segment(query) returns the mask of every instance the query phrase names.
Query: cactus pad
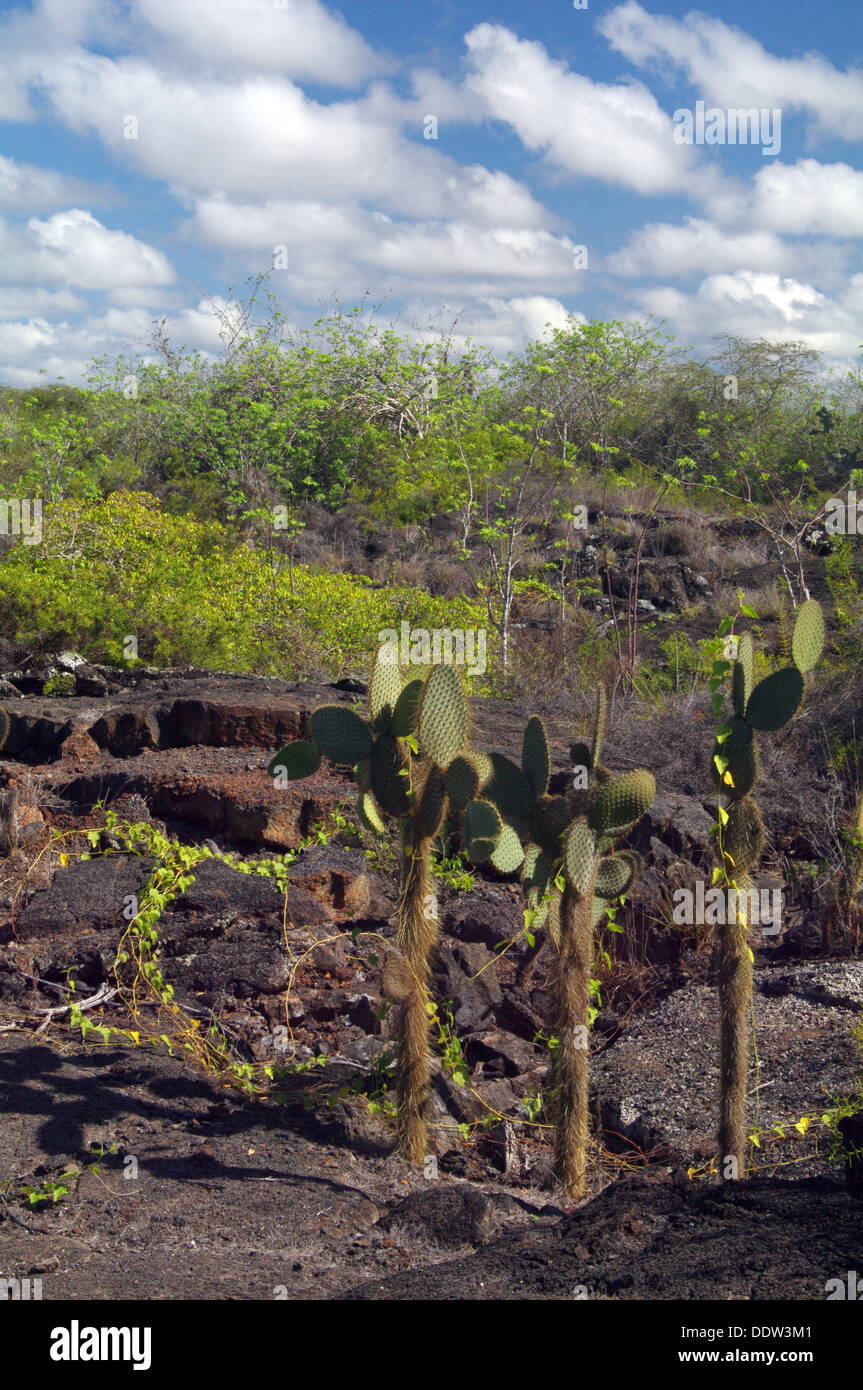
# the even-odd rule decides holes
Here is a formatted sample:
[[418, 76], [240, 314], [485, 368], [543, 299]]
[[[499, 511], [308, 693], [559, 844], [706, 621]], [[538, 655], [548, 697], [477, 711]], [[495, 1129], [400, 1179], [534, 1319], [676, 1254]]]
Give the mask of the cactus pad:
[[652, 774], [642, 768], [613, 778], [600, 787], [589, 816], [591, 827], [608, 835], [620, 834], [639, 820], [651, 806], [656, 793], [656, 785]]
[[401, 774], [406, 765], [405, 758], [395, 740], [387, 736], [381, 736], [375, 743], [370, 756], [370, 763], [372, 790], [381, 808], [390, 815], [397, 816], [405, 815], [409, 809], [408, 792], [408, 778]]
[[322, 754], [334, 762], [353, 765], [369, 754], [372, 746], [372, 734], [368, 724], [353, 711], [342, 705], [324, 705], [313, 711], [311, 718], [312, 735]]
[[485, 797], [494, 803], [505, 818], [515, 821], [526, 819], [530, 814], [534, 804], [535, 798], [531, 785], [524, 773], [516, 764], [502, 755], [494, 753], [490, 756], [494, 774], [485, 789]]
[[547, 792], [550, 773], [550, 757], [548, 740], [546, 730], [542, 720], [535, 716], [528, 721], [523, 738], [522, 755], [522, 767], [529, 781], [535, 797], [540, 797]]
[[490, 858], [503, 829], [503, 824], [497, 810], [491, 803], [481, 799], [472, 801], [466, 809], [464, 832], [470, 858], [476, 863], [484, 862]]
[[445, 784], [450, 803], [454, 810], [464, 810], [468, 804], [478, 793], [480, 781], [479, 774], [475, 761], [469, 756], [459, 755], [449, 764], [445, 774]]
[[446, 802], [446, 791], [443, 771], [433, 764], [428, 772], [421, 792], [419, 796], [415, 814], [417, 830], [421, 838], [434, 838], [440, 830], [444, 817]]
[[460, 676], [452, 665], [440, 665], [433, 668], [423, 689], [419, 712], [419, 737], [422, 750], [437, 766], [445, 769], [466, 746], [469, 730], [469, 711]]
[[751, 634], [747, 632], [739, 636], [735, 666], [739, 667], [742, 672], [744, 709], [752, 692], [755, 683], [754, 674], [754, 648]]
[[524, 854], [520, 840], [515, 830], [510, 826], [504, 825], [490, 857], [492, 866], [503, 874], [511, 874], [517, 872], [523, 862]]
[[316, 742], [312, 740], [298, 740], [284, 747], [273, 759], [268, 768], [270, 775], [275, 776], [282, 770], [290, 780], [302, 779], [315, 773], [321, 767], [321, 752]]
[[804, 681], [800, 672], [795, 666], [788, 666], [766, 677], [755, 686], [746, 706], [746, 721], [755, 729], [761, 731], [775, 731], [789, 722], [798, 708], [804, 693]]
[[550, 877], [550, 871], [548, 862], [540, 847], [534, 844], [528, 844], [524, 853], [521, 876], [522, 884], [527, 894], [537, 893], [540, 898], [546, 891]]
[[395, 703], [389, 732], [393, 737], [403, 738], [413, 733], [417, 727], [419, 716], [419, 707], [424, 683], [416, 678], [407, 683], [401, 691]]
[[822, 611], [817, 601], [810, 599], [803, 603], [798, 612], [792, 638], [792, 654], [795, 665], [800, 672], [804, 674], [814, 668], [820, 658], [825, 638], [825, 625]]
[[572, 824], [565, 839], [564, 850], [564, 870], [569, 887], [576, 896], [581, 898], [591, 891], [597, 864], [595, 840], [593, 833], [585, 820], [579, 819]]
[[385, 832], [385, 825], [379, 813], [374, 799], [369, 792], [361, 792], [357, 800], [357, 814], [362, 825], [373, 834], [380, 835]]
[[388, 710], [391, 716], [402, 689], [402, 681], [400, 671], [392, 649], [386, 645], [382, 645], [376, 653], [373, 661], [368, 690], [368, 699], [370, 718], [375, 721]]
[[605, 899], [612, 899], [622, 896], [628, 892], [640, 868], [640, 861], [637, 855], [626, 852], [600, 859], [598, 866], [595, 887], [595, 892], [598, 897]]

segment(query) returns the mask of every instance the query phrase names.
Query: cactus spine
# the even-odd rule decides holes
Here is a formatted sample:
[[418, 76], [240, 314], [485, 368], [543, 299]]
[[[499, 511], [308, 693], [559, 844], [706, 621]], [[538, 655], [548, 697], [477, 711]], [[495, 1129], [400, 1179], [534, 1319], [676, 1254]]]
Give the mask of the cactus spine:
[[[805, 674], [818, 663], [824, 640], [824, 621], [818, 602], [809, 599], [798, 611], [792, 642], [793, 666], [785, 667], [754, 684], [754, 653], [750, 634], [741, 635], [731, 676], [732, 718], [718, 729], [712, 764], [713, 780], [728, 802], [727, 808], [719, 803], [716, 839], [720, 874], [727, 888], [735, 889], [736, 912], [730, 913], [727, 891], [724, 919], [718, 929], [718, 971], [720, 1067], [720, 1095], [718, 1135], [718, 1166], [722, 1180], [734, 1180], [743, 1174], [746, 1137], [746, 1081], [749, 1051], [748, 1016], [752, 993], [752, 955], [748, 941], [749, 870], [757, 863], [764, 846], [764, 830], [757, 804], [749, 794], [759, 778], [757, 731], [775, 731], [785, 726], [795, 714], [805, 691]], [[714, 696], [716, 710], [721, 709], [722, 696]]]
[[[468, 751], [469, 709], [458, 671], [450, 666], [434, 666], [421, 680], [413, 676], [406, 682], [386, 645], [376, 655], [369, 684], [369, 718], [365, 720], [343, 706], [323, 706], [312, 712], [310, 739], [297, 740], [278, 753], [269, 766], [273, 777], [301, 778], [316, 772], [323, 756], [333, 762], [353, 765], [358, 794], [357, 812], [364, 827], [380, 834], [388, 816], [399, 821], [401, 859], [397, 946], [385, 966], [384, 989], [397, 1004], [397, 1135], [399, 1152], [410, 1162], [421, 1163], [427, 1149], [426, 1108], [430, 1081], [428, 991], [430, 956], [437, 934], [437, 909], [431, 874], [431, 850], [451, 803], [461, 809], [473, 806], [472, 797], [492, 770]], [[502, 825], [495, 812], [495, 841]]]

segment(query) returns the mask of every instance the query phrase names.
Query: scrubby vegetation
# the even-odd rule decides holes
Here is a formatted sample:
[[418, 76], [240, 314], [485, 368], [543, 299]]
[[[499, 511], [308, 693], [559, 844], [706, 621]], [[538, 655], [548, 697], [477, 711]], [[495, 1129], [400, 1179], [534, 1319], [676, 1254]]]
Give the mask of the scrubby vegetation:
[[833, 377], [801, 346], [723, 340], [712, 357], [700, 360], [653, 325], [571, 322], [503, 361], [451, 332], [417, 337], [379, 326], [366, 304], [330, 313], [309, 332], [291, 331], [262, 279], [220, 315], [224, 353], [212, 361], [172, 345], [161, 323], [145, 360], [94, 363], [88, 387], [52, 386], [0, 392], [0, 499], [42, 501], [42, 544], [17, 545], [1, 534], [0, 617], [4, 632], [35, 650], [73, 645], [89, 658], [197, 665], [295, 677], [355, 675], [382, 628], [487, 628], [489, 660], [481, 689], [503, 693], [569, 691], [598, 670], [646, 700], [694, 691], [709, 680], [716, 627], [740, 585], [760, 615], [783, 625], [814, 582], [808, 556], [819, 551], [815, 583], [833, 596], [850, 660], [859, 656], [859, 541], [825, 530], [825, 503], [863, 484], [863, 376]]

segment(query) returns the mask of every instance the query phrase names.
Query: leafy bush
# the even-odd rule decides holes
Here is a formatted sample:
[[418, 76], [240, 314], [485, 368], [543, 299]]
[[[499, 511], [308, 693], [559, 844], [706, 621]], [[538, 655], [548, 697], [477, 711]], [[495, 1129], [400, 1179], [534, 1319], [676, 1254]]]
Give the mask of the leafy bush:
[[294, 566], [291, 578], [283, 554], [246, 545], [221, 524], [166, 514], [152, 495], [119, 491], [101, 503], [69, 501], [45, 509], [42, 545], [16, 545], [0, 565], [0, 627], [19, 641], [49, 650], [72, 645], [91, 659], [120, 663], [127, 659], [126, 637], [136, 637], [138, 659], [161, 665], [182, 664], [298, 679], [313, 677], [337, 678], [363, 669], [366, 650], [381, 630], [408, 622], [413, 628], [483, 627], [485, 611], [481, 605], [461, 598], [448, 600], [406, 587], [376, 586], [367, 578]]

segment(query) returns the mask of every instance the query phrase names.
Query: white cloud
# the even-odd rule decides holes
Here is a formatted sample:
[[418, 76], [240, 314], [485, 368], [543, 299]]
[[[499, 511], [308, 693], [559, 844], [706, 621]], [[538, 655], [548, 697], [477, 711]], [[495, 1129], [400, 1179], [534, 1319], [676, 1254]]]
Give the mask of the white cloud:
[[601, 84], [566, 68], [564, 63], [551, 58], [541, 43], [519, 39], [503, 26], [484, 23], [471, 30], [465, 38], [472, 67], [465, 84], [482, 99], [489, 114], [512, 127], [527, 149], [541, 152], [549, 165], [564, 172], [622, 185], [644, 194], [661, 193], [689, 186], [697, 163], [693, 149], [673, 142], [673, 123], [646, 87], [639, 83]]
[[170, 45], [170, 58], [178, 57], [186, 72], [191, 64], [199, 68], [214, 66], [225, 71], [248, 69], [352, 87], [374, 74], [389, 70], [393, 64], [374, 52], [358, 32], [348, 26], [343, 18], [314, 0], [242, 0], [133, 0], [131, 11]]
[[23, 287], [0, 286], [0, 319], [20, 319], [26, 316], [59, 315], [87, 310], [87, 301], [69, 290], [50, 290], [34, 285]]
[[268, 269], [275, 246], [288, 248], [288, 272], [277, 274], [276, 281], [290, 290], [290, 296], [306, 303], [335, 292], [355, 294], [372, 285], [410, 295], [421, 287], [478, 298], [512, 291], [536, 292], [581, 286], [584, 273], [573, 269], [574, 247], [570, 239], [542, 229], [507, 226], [484, 227], [464, 221], [442, 220], [400, 221], [355, 205], [343, 204], [334, 209], [323, 203], [234, 204], [223, 198], [201, 199], [184, 232], [197, 244], [248, 253], [247, 268], [251, 271]]
[[860, 313], [863, 303], [863, 275], [854, 275], [836, 295], [828, 295], [791, 277], [738, 271], [733, 274], [717, 274], [706, 277], [692, 295], [670, 286], [642, 291], [638, 298], [644, 311], [667, 319], [671, 328], [685, 340], [704, 342], [708, 337], [726, 333], [743, 338], [801, 342], [829, 356], [851, 361], [858, 357], [861, 338]]
[[[700, 97], [724, 107], [772, 107], [800, 109], [810, 112], [822, 130], [849, 141], [863, 136], [863, 72], [838, 70], [820, 54], [811, 53], [802, 58], [788, 59], [774, 57], [755, 39], [718, 19], [694, 11], [681, 20], [651, 14], [634, 0], [628, 0], [601, 17], [598, 28], [614, 48], [637, 66], [654, 70], [661, 66], [682, 71], [698, 88]], [[817, 35], [817, 9], [812, 9], [813, 35]]]
[[74, 290], [108, 290], [122, 286], [165, 285], [175, 280], [173, 269], [163, 253], [127, 233], [106, 228], [89, 211], [73, 208], [53, 215], [44, 221], [31, 216], [24, 227], [0, 224], [0, 247], [6, 279], [14, 284], [65, 285]]
[[687, 218], [683, 226], [654, 222], [636, 232], [619, 251], [606, 258], [602, 270], [626, 276], [680, 276], [707, 270], [719, 271], [735, 269], [770, 272], [793, 268], [796, 258], [794, 249], [772, 233], [761, 231], [734, 233], [701, 219]]
[[790, 165], [773, 162], [758, 171], [750, 187], [731, 194], [721, 193], [706, 201], [713, 215], [728, 223], [744, 222], [752, 226], [775, 230], [790, 236], [821, 236], [838, 239], [863, 237], [863, 173], [844, 163], [823, 164], [810, 157]]
[[105, 203], [116, 201], [116, 197], [108, 191], [52, 170], [25, 163], [0, 155], [0, 206], [7, 210], [23, 209], [30, 213], [57, 208], [84, 201]]

